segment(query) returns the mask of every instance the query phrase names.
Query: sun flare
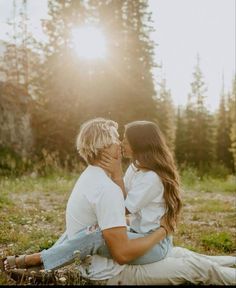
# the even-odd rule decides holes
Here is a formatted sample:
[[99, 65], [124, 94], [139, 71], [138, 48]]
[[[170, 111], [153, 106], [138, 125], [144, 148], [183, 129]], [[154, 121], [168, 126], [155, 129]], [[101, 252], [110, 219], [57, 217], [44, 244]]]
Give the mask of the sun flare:
[[106, 40], [102, 30], [96, 27], [90, 26], [82, 26], [84, 27], [74, 28], [72, 31], [72, 40], [75, 50], [79, 57], [89, 59], [105, 58], [105, 57], [107, 53], [106, 44]]

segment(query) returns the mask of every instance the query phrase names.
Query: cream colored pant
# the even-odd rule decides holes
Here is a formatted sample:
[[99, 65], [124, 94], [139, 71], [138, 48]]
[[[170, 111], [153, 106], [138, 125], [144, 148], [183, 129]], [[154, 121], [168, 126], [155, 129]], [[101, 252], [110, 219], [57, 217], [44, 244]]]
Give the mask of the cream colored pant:
[[194, 284], [219, 285], [231, 285], [236, 284], [236, 269], [227, 267], [228, 266], [232, 266], [236, 264], [236, 257], [230, 256], [209, 256], [196, 253], [184, 248], [178, 247], [173, 247], [172, 252], [163, 260], [151, 264], [141, 265], [126, 265], [125, 269], [118, 275], [108, 280], [107, 285], [176, 285], [183, 284], [187, 282], [190, 282]]

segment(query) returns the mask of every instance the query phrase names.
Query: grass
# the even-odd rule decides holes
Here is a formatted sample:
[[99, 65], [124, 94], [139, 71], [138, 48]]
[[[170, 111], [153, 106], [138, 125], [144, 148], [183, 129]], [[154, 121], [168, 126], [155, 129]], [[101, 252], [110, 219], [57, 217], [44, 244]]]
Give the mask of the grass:
[[68, 174], [62, 177], [61, 177], [54, 174], [46, 177], [38, 177], [24, 176], [20, 178], [5, 177], [1, 178], [0, 186], [1, 192], [6, 194], [13, 193], [25, 193], [34, 191], [46, 193], [51, 193], [52, 191], [56, 191], [59, 193], [64, 193], [71, 189], [78, 175], [74, 174]]
[[186, 190], [193, 190], [199, 192], [210, 192], [215, 193], [213, 192], [228, 193], [232, 193], [236, 192], [236, 175], [231, 175], [225, 174], [225, 171], [220, 171], [214, 175], [216, 171], [209, 172], [202, 175], [199, 175], [199, 173], [196, 169], [192, 168], [187, 168], [182, 171], [181, 172], [181, 176], [183, 187]]
[[195, 183], [191, 184], [185, 184], [184, 188], [185, 187], [187, 189], [193, 189], [194, 191], [203, 192], [212, 192], [212, 193], [216, 192], [231, 193], [235, 192], [236, 188], [236, 177], [231, 175], [225, 180], [210, 178], [209, 177], [205, 177], [200, 181], [196, 181]]
[[[18, 178], [12, 178], [4, 177], [0, 179], [0, 223], [1, 227], [0, 234], [0, 251], [1, 257], [8, 255], [36, 252], [50, 247], [58, 238], [64, 230], [65, 226], [65, 211], [67, 200], [78, 177], [76, 174], [57, 175], [55, 174], [50, 176], [44, 177], [26, 176]], [[207, 178], [197, 179], [186, 174], [183, 180], [184, 187], [183, 198], [184, 203], [181, 220], [176, 234], [174, 240], [174, 245], [184, 247], [197, 252], [212, 255], [231, 255], [236, 252], [235, 233], [236, 233], [235, 216], [235, 184], [233, 176], [229, 176], [224, 179]], [[90, 283], [85, 281], [78, 274], [74, 274], [69, 270], [64, 270], [55, 276], [55, 284], [63, 285], [66, 284], [74, 284], [87, 285]], [[15, 284], [3, 274], [0, 274], [0, 285]]]
[[217, 233], [213, 233], [209, 235], [204, 236], [200, 239], [203, 244], [206, 248], [206, 249], [213, 248], [220, 249], [227, 253], [233, 251], [234, 247], [235, 248], [234, 244], [234, 240], [230, 234], [226, 232], [221, 232]]
[[0, 208], [2, 208], [6, 205], [11, 205], [12, 203], [12, 202], [7, 196], [4, 192], [1, 196], [0, 194]]

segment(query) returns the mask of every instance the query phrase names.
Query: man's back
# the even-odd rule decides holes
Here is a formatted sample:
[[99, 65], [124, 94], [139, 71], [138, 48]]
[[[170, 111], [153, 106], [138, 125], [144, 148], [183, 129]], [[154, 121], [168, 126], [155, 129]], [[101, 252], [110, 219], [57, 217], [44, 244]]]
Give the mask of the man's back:
[[[83, 172], [76, 183], [71, 194], [67, 204], [66, 215], [66, 226], [68, 237], [70, 238], [76, 233], [83, 228], [90, 225], [99, 224], [99, 226], [102, 230], [108, 227], [111, 217], [115, 220], [114, 215], [110, 215], [109, 219], [104, 219], [103, 212], [112, 212], [111, 206], [114, 204], [114, 201], [117, 197], [123, 201], [122, 191], [120, 189], [106, 174], [103, 169], [97, 166], [89, 165]], [[112, 227], [116, 227], [115, 223], [112, 223]], [[123, 207], [119, 207], [122, 209], [125, 209]], [[123, 214], [126, 213], [122, 211]]]
[[[125, 209], [123, 195], [121, 190], [107, 175], [101, 167], [89, 165], [83, 172], [76, 183], [68, 201], [66, 212], [66, 231], [69, 239], [76, 233], [83, 228], [91, 225], [98, 224], [101, 230], [114, 227], [126, 226], [125, 215]], [[125, 265], [120, 265], [111, 259], [104, 258], [98, 255], [93, 255], [89, 259], [79, 267], [84, 277], [88, 277], [91, 279], [106, 279], [115, 276], [123, 270]], [[91, 264], [87, 267], [87, 261]]]

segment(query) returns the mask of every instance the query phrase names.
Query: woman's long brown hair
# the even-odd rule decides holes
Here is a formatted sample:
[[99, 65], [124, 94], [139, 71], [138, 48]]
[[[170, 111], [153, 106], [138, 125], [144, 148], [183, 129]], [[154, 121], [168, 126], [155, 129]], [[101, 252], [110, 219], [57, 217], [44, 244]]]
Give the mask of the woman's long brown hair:
[[159, 127], [155, 123], [147, 121], [134, 121], [125, 125], [125, 136], [132, 150], [134, 164], [137, 168], [151, 170], [157, 173], [161, 179], [164, 187], [164, 196], [166, 207], [166, 217], [167, 223], [171, 230], [174, 231], [176, 226], [182, 205], [180, 194], [180, 184], [178, 172], [171, 152], [166, 143], [163, 135]]

